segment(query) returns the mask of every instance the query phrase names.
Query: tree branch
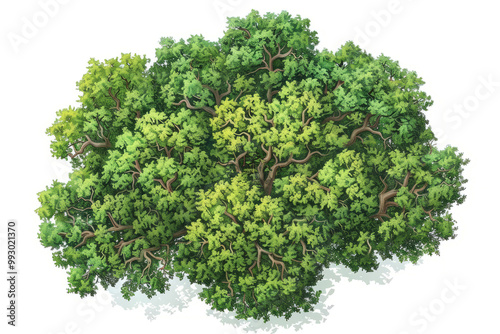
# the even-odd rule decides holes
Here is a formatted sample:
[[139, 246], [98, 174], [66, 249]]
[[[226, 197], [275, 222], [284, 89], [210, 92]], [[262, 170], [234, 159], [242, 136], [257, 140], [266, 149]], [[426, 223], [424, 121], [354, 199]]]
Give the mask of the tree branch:
[[377, 127], [380, 119], [381, 115], [378, 116], [376, 120], [373, 125], [368, 125], [369, 121], [370, 117], [371, 119], [372, 114], [368, 113], [365, 118], [363, 125], [352, 132], [349, 142], [348, 142], [343, 146], [348, 146], [353, 145], [357, 138], [362, 138], [358, 136], [363, 132], [367, 131], [380, 136], [384, 141], [384, 148], [386, 148], [386, 140], [390, 138], [391, 137], [384, 138], [381, 132], [373, 130], [373, 128]]
[[281, 278], [283, 281], [283, 279], [284, 270], [286, 270], [285, 264], [281, 261], [275, 259], [274, 257], [282, 258], [283, 257], [276, 254], [263, 249], [255, 240], [254, 244], [257, 249], [258, 254], [257, 257], [256, 264], [257, 262], [257, 266], [260, 270], [261, 254], [262, 253], [267, 254], [272, 263], [271, 269], [275, 264], [278, 270], [278, 265], [281, 265]]
[[189, 109], [193, 110], [197, 110], [201, 109], [209, 113], [214, 117], [218, 116], [217, 115], [214, 109], [210, 107], [206, 106], [200, 107], [193, 107], [186, 96], [183, 97], [185, 98], [177, 103], [173, 103], [173, 105], [179, 106], [180, 105], [184, 102]]
[[92, 145], [93, 147], [100, 148], [107, 148], [111, 147], [111, 143], [107, 137], [104, 138], [105, 142], [103, 143], [99, 143], [92, 141], [88, 135], [84, 135], [87, 139], [87, 141], [82, 144], [79, 150], [78, 149], [77, 151], [73, 144], [73, 146], [75, 150], [74, 154], [69, 153], [68, 155], [73, 159], [74, 158], [78, 155], [83, 153], [85, 149], [88, 145]]
[[[303, 159], [299, 160], [293, 159], [293, 153], [291, 153], [287, 161], [280, 163], [276, 163], [271, 167], [271, 171], [269, 172], [267, 177], [264, 182], [262, 182], [266, 195], [271, 195], [272, 187], [274, 181], [276, 177], [278, 169], [286, 167], [292, 163], [302, 164], [308, 162], [314, 154], [318, 154], [322, 156], [326, 156], [317, 151], [311, 153], [308, 148], [308, 155]], [[259, 174], [261, 169], [263, 174], [263, 164], [259, 172]], [[262, 163], [264, 160], [260, 162]]]
[[231, 93], [231, 86], [229, 83], [229, 81], [226, 81], [226, 82], [228, 86], [228, 90], [224, 93], [220, 95], [218, 90], [216, 90], [211, 87], [207, 85], [202, 85], [202, 87], [206, 88], [211, 92], [212, 92], [214, 96], [216, 101], [216, 105], [220, 105], [221, 103], [222, 98], [223, 98]]
[[302, 246], [303, 250], [303, 254], [305, 257], [305, 253], [308, 252], [314, 252], [316, 255], [316, 251], [314, 250], [310, 250], [306, 248], [306, 244], [305, 243], [301, 238], [300, 242]]
[[248, 152], [244, 151], [246, 152], [240, 154], [235, 160], [230, 160], [230, 161], [226, 163], [216, 162], [219, 164], [223, 166], [227, 166], [233, 164], [231, 165], [235, 165], [235, 166], [237, 173], [241, 173], [242, 172], [240, 167], [239, 164], [239, 160], [246, 156]]
[[324, 124], [331, 121], [336, 121], [336, 122], [340, 121], [346, 117], [348, 115], [356, 111], [349, 111], [343, 114], [342, 115], [340, 111], [339, 112], [338, 116], [331, 116], [324, 119], [321, 124]]
[[[380, 221], [382, 217], [392, 218], [386, 213], [389, 206], [400, 206], [395, 202], [388, 200], [397, 196], [398, 190], [394, 189], [387, 191], [388, 186], [385, 181], [385, 180], [378, 176], [384, 185], [384, 189], [379, 193], [379, 210], [377, 214], [370, 216], [370, 218], [378, 218]], [[407, 187], [408, 183], [411, 173], [408, 171], [403, 182], [402, 187]]]
[[234, 296], [234, 292], [232, 288], [231, 287], [231, 281], [229, 281], [227, 271], [225, 272], [226, 276], [226, 281], [221, 282], [223, 283], [227, 283], [228, 285], [229, 290], [230, 288], [231, 293], [230, 295], [231, 297]]
[[247, 34], [247, 36], [243, 36], [247, 39], [251, 38], [251, 36], [250, 32], [246, 29], [242, 27], [240, 27], [236, 28], [243, 31]]
[[269, 70], [271, 72], [284, 71], [281, 69], [273, 69], [273, 64], [276, 59], [284, 58], [291, 54], [293, 48], [292, 48], [287, 52], [283, 54], [280, 52], [284, 49], [283, 48], [282, 49], [278, 43], [278, 53], [272, 57], [271, 54], [268, 50], [265, 45], [263, 46], [264, 52], [268, 55], [269, 59], [269, 63], [267, 63], [265, 59], [265, 55], [263, 52], [263, 57], [262, 61], [265, 65], [249, 73], [247, 73], [247, 75], [252, 74], [258, 71], [258, 70], [265, 69]]
[[118, 94], [120, 90], [118, 89], [116, 94], [115, 96], [112, 92], [112, 88], [110, 87], [108, 90], [108, 95], [115, 101], [116, 105], [116, 107], [109, 108], [112, 109], [116, 109], [118, 112], [120, 109], [120, 101], [117, 97]]
[[138, 237], [126, 242], [124, 240], [120, 240], [120, 242], [116, 245], [113, 247], [118, 249], [118, 255], [120, 255], [123, 248], [124, 247], [130, 244], [139, 239], [141, 239], [145, 237], [143, 236], [139, 237]]
[[279, 93], [280, 90], [276, 90], [272, 91], [270, 87], [269, 89], [268, 87], [267, 96], [268, 103], [272, 103], [272, 99], [275, 94]]
[[75, 248], [75, 249], [85, 244], [86, 244], [87, 239], [95, 237], [95, 234], [93, 232], [89, 231], [83, 231], [81, 234], [82, 238], [83, 236], [83, 241], [73, 248]]
[[302, 127], [304, 127], [308, 125], [309, 123], [313, 118], [314, 117], [310, 117], [306, 122], [305, 119], [305, 113], [308, 108], [307, 106], [302, 112]]
[[116, 232], [128, 229], [133, 229], [133, 225], [123, 225], [116, 223], [110, 212], [107, 212], [107, 215], [111, 221], [113, 227], [107, 229], [109, 230], [106, 231], [114, 231]]

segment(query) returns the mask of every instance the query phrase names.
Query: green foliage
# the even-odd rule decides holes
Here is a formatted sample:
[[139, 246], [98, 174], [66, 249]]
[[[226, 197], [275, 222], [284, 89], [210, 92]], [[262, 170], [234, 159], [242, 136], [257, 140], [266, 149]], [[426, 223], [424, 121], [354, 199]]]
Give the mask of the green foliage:
[[439, 242], [455, 237], [456, 223], [448, 210], [465, 200], [463, 168], [469, 161], [454, 146], [439, 150], [431, 143], [436, 139], [423, 113], [433, 102], [420, 88], [424, 80], [386, 56], [372, 57], [349, 40], [335, 52], [315, 50], [318, 40], [308, 21], [286, 13], [260, 15], [255, 9], [245, 18], [228, 18], [228, 28], [217, 42], [206, 41], [200, 34], [177, 42], [171, 37], [161, 39], [154, 64], [144, 57], [128, 54], [102, 62], [90, 59], [87, 72], [77, 84], [81, 93], [79, 106], [60, 110], [47, 133], [55, 138], [50, 145], [54, 157], [71, 160], [74, 170], [66, 184], [56, 181], [38, 194], [41, 205], [37, 210], [41, 220], [39, 237], [43, 246], [52, 248], [55, 265], [68, 270], [69, 291], [85, 296], [95, 294], [99, 282], [105, 289], [123, 279], [122, 294], [128, 300], [138, 291], [150, 296], [167, 291], [173, 274], [205, 287], [199, 296], [214, 309], [234, 311], [239, 319], [255, 318], [268, 321], [271, 315], [289, 318], [293, 313], [311, 310], [322, 292], [313, 292], [324, 268], [332, 264], [370, 271], [378, 268], [378, 256], [415, 262], [425, 254], [439, 254]]

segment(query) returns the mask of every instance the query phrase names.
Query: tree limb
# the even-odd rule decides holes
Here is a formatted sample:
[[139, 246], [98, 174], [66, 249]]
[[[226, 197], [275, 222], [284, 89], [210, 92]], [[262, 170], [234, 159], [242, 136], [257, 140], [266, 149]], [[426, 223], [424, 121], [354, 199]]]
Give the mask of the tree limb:
[[319, 183], [319, 181], [315, 179], [317, 176], [319, 172], [318, 170], [314, 175], [310, 177], [305, 177], [309, 180], [313, 182], [314, 182], [318, 183], [319, 187], [324, 190], [328, 192], [332, 191], [331, 190], [330, 188], [326, 187], [325, 187]]
[[113, 227], [107, 229], [109, 230], [106, 231], [112, 231], [116, 232], [128, 229], [133, 229], [133, 225], [123, 225], [116, 223], [110, 212], [107, 212], [107, 215], [111, 221]]
[[232, 288], [231, 287], [231, 282], [228, 278], [228, 276], [227, 271], [225, 272], [226, 276], [226, 281], [221, 282], [223, 283], [227, 283], [228, 285], [229, 290], [230, 288], [231, 294], [230, 293], [231, 297], [234, 296], [234, 292]]
[[113, 247], [118, 249], [118, 255], [120, 255], [123, 248], [124, 247], [130, 244], [139, 239], [141, 239], [145, 237], [143, 236], [139, 237], [138, 237], [126, 242], [124, 240], [120, 240], [120, 242], [116, 245]]
[[90, 145], [97, 148], [107, 148], [111, 147], [111, 143], [107, 137], [104, 137], [105, 142], [103, 143], [101, 142], [99, 143], [92, 141], [88, 135], [84, 135], [87, 139], [87, 141], [82, 144], [79, 150], [76, 150], [76, 149], [73, 144], [73, 148], [75, 149], [75, 153], [73, 154], [69, 153], [68, 156], [70, 156], [73, 160], [77, 155], [82, 154], [87, 146]]
[[281, 265], [281, 278], [283, 281], [283, 276], [284, 270], [286, 270], [285, 264], [281, 261], [275, 259], [274, 257], [282, 258], [283, 257], [276, 254], [263, 249], [255, 240], [254, 243], [258, 253], [256, 263], [258, 268], [260, 269], [261, 255], [261, 253], [267, 254], [272, 263], [272, 268], [275, 264], [278, 270], [278, 265]]
[[238, 27], [237, 29], [244, 31], [247, 35], [248, 36], [243, 36], [247, 39], [251, 38], [251, 34], [250, 34], [249, 30], [246, 29], [242, 27]]
[[177, 103], [173, 103], [173, 105], [179, 106], [180, 105], [184, 102], [189, 109], [193, 110], [197, 110], [201, 109], [209, 113], [214, 117], [218, 116], [217, 115], [214, 109], [210, 107], [206, 106], [200, 107], [193, 107], [186, 96], [183, 97], [185, 98]]
[[268, 103], [272, 103], [272, 99], [275, 94], [279, 93], [280, 90], [276, 90], [272, 91], [270, 87], [269, 89], [268, 87], [267, 96]]
[[162, 187], [167, 190], [168, 190], [169, 193], [173, 193], [172, 183], [176, 181], [178, 177], [178, 172], [175, 172], [174, 177], [170, 178], [165, 185], [163, 179], [153, 179], [153, 181], [159, 182]]
[[362, 138], [358, 136], [363, 132], [367, 131], [380, 136], [384, 141], [384, 148], [386, 148], [386, 140], [390, 138], [391, 137], [384, 138], [381, 132], [373, 130], [374, 127], [375, 129], [378, 125], [381, 115], [378, 116], [376, 120], [373, 125], [368, 125], [369, 121], [370, 117], [371, 119], [372, 114], [368, 113], [365, 118], [363, 125], [352, 132], [349, 142], [348, 142], [343, 146], [348, 146], [353, 145], [357, 138]]
[[310, 117], [306, 122], [305, 119], [305, 114], [306, 110], [310, 107], [306, 107], [302, 112], [302, 127], [304, 127], [308, 125], [309, 123], [313, 118], [314, 117]]
[[[282, 49], [278, 43], [278, 53], [272, 57], [271, 54], [268, 50], [265, 45], [263, 47], [265, 54], [263, 53], [263, 57], [262, 61], [265, 65], [249, 73], [247, 73], [247, 75], [252, 74], [262, 69], [266, 69], [270, 71], [271, 72], [284, 71], [281, 69], [273, 69], [273, 64], [276, 59], [284, 58], [291, 54], [293, 48], [292, 48], [287, 52], [283, 54], [280, 52], [284, 49], [283, 48]], [[269, 63], [264, 59], [266, 59], [265, 55], [266, 53], [268, 55], [269, 59]]]
[[[275, 163], [270, 169], [272, 170], [268, 174], [267, 178], [261, 183], [264, 188], [266, 195], [271, 195], [272, 187], [274, 181], [276, 177], [278, 169], [286, 167], [292, 163], [303, 164], [310, 160], [310, 159], [314, 154], [318, 154], [322, 156], [326, 156], [317, 151], [311, 153], [308, 148], [308, 155], [303, 159], [299, 160], [293, 159], [293, 153], [291, 153], [287, 161], [279, 163]], [[263, 170], [264, 166], [270, 159], [266, 161], [266, 159], [262, 160], [258, 167], [259, 173], [262, 177], [261, 176], [261, 180], [263, 180]], [[271, 153], [271, 149], [267, 151]], [[266, 157], [271, 154], [268, 153]]]
[[120, 109], [120, 101], [117, 97], [118, 94], [120, 90], [118, 89], [116, 94], [115, 96], [112, 92], [112, 88], [110, 87], [108, 90], [108, 95], [115, 101], [116, 105], [116, 107], [109, 108], [112, 109], [116, 109], [118, 112]]
[[83, 231], [81, 234], [82, 238], [83, 236], [83, 241], [78, 244], [78, 245], [74, 247], [75, 249], [85, 244], [86, 244], [87, 239], [95, 237], [95, 234], [93, 232], [89, 231]]
[[312, 252], [316, 254], [317, 252], [314, 250], [310, 250], [306, 248], [306, 244], [305, 243], [301, 238], [300, 242], [302, 246], [303, 250], [303, 254], [305, 257], [305, 253], [308, 252]]
[[242, 172], [240, 167], [239, 164], [239, 160], [246, 156], [248, 152], [244, 151], [246, 152], [240, 154], [235, 160], [230, 160], [230, 161], [226, 163], [216, 162], [219, 164], [223, 166], [227, 166], [233, 164], [231, 165], [235, 165], [235, 166], [237, 173], [241, 173]]
[[206, 88], [211, 92], [212, 92], [214, 96], [216, 101], [216, 105], [220, 105], [221, 103], [222, 98], [223, 98], [231, 93], [231, 86], [229, 83], [229, 81], [226, 81], [226, 82], [228, 86], [228, 90], [224, 93], [220, 95], [218, 90], [216, 90], [211, 87], [207, 85], [202, 85], [202, 87]]
[[346, 117], [348, 115], [356, 111], [349, 111], [345, 113], [341, 114], [340, 110], [338, 116], [331, 116], [324, 119], [321, 124], [324, 124], [331, 121], [336, 121], [336, 122], [340, 121]]
[[[389, 206], [400, 206], [395, 202], [388, 200], [397, 196], [398, 190], [394, 189], [387, 191], [388, 186], [385, 181], [385, 180], [378, 176], [384, 185], [384, 189], [379, 193], [379, 210], [377, 214], [370, 216], [370, 218], [378, 218], [380, 221], [382, 217], [392, 218], [386, 213]], [[407, 187], [408, 183], [411, 173], [408, 171], [403, 182], [402, 187]]]

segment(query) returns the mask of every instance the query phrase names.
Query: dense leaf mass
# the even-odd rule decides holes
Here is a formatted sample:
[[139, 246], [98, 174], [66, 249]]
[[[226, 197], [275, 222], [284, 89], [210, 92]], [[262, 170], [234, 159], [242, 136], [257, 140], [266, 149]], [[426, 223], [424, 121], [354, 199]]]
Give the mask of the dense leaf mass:
[[197, 34], [186, 40], [162, 39], [153, 64], [145, 57], [127, 54], [103, 62], [91, 59], [87, 71], [77, 85], [81, 93], [78, 106], [60, 110], [47, 134], [55, 137], [50, 147], [55, 158], [70, 159], [74, 170], [67, 184], [57, 181], [39, 193], [40, 239], [43, 246], [52, 248], [55, 264], [68, 270], [69, 292], [92, 296], [100, 284], [105, 288], [122, 280], [124, 297], [129, 299], [137, 290], [149, 296], [167, 291], [174, 274], [204, 287], [200, 297], [215, 309], [235, 311], [237, 317], [269, 320], [270, 315], [289, 317], [295, 312], [311, 310], [321, 294], [313, 289], [329, 264], [343, 265], [355, 271], [377, 269], [379, 258], [415, 262], [425, 254], [439, 254], [440, 241], [455, 237], [456, 224], [449, 211], [452, 205], [464, 202], [462, 168], [469, 162], [453, 146], [438, 150], [433, 144], [435, 137], [424, 115], [433, 102], [420, 88], [424, 80], [386, 56], [373, 57], [349, 41], [336, 52], [317, 50], [316, 32], [309, 30], [309, 21], [286, 13], [261, 15], [254, 10], [246, 18], [230, 18], [224, 36], [214, 43]]

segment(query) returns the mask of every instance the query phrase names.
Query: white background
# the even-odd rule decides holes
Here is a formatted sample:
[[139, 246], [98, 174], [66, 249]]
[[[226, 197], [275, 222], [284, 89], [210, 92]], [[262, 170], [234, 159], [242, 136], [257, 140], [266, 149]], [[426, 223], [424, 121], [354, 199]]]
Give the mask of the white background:
[[[301, 332], [330, 333], [461, 333], [470, 332], [493, 333], [498, 330], [497, 319], [499, 312], [498, 263], [499, 217], [497, 213], [499, 186], [497, 147], [499, 131], [500, 79], [498, 36], [500, 21], [493, 1], [372, 0], [358, 1], [268, 1], [230, 0], [139, 1], [53, 0], [57, 7], [43, 6], [51, 0], [3, 1], [0, 8], [1, 50], [0, 103], [1, 107], [0, 206], [1, 238], [0, 327], [10, 333], [124, 333], [157, 331], [190, 333]], [[441, 256], [425, 257], [416, 265], [385, 261], [377, 272], [354, 274], [340, 267], [325, 270], [325, 279], [318, 285], [325, 293], [313, 313], [297, 314], [288, 321], [274, 318], [267, 324], [257, 321], [233, 321], [231, 313], [212, 312], [195, 294], [202, 290], [183, 281], [173, 280], [171, 291], [150, 300], [140, 295], [127, 302], [120, 297], [119, 288], [99, 293], [97, 297], [80, 299], [77, 295], [67, 293], [67, 276], [63, 269], [54, 268], [50, 250], [42, 247], [37, 237], [39, 219], [34, 210], [38, 207], [37, 194], [55, 179], [67, 180], [68, 166], [52, 158], [49, 150], [50, 139], [44, 132], [55, 119], [57, 110], [76, 104], [78, 93], [75, 84], [86, 71], [87, 61], [92, 57], [102, 61], [128, 52], [145, 55], [154, 61], [154, 52], [161, 37], [187, 38], [192, 34], [201, 34], [211, 41], [221, 37], [226, 27], [226, 16], [246, 16], [253, 8], [261, 13], [286, 11], [311, 20], [311, 29], [317, 30], [321, 49], [337, 50], [346, 41], [353, 40], [374, 56], [384, 54], [400, 62], [401, 66], [417, 72], [426, 82], [423, 89], [436, 101], [427, 114], [430, 124], [439, 137], [439, 149], [449, 144], [458, 147], [471, 162], [465, 169], [467, 199], [463, 205], [453, 207], [452, 212], [459, 225], [458, 238], [442, 243]], [[7, 327], [7, 306], [5, 226], [9, 219], [17, 220], [19, 233], [18, 328]], [[34, 23], [36, 30], [26, 28]]]

